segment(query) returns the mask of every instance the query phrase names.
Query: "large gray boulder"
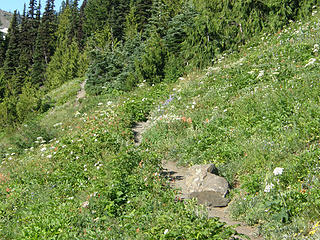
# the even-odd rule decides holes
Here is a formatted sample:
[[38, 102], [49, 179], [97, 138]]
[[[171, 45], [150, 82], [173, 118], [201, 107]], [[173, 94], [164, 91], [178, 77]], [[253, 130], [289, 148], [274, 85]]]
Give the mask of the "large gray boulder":
[[214, 207], [222, 207], [228, 205], [228, 201], [225, 197], [229, 190], [229, 185], [225, 178], [221, 177], [217, 175], [218, 171], [214, 164], [209, 164], [205, 165], [195, 165], [188, 169], [187, 173], [184, 179], [187, 193], [190, 198], [196, 198], [200, 204], [203, 204]]

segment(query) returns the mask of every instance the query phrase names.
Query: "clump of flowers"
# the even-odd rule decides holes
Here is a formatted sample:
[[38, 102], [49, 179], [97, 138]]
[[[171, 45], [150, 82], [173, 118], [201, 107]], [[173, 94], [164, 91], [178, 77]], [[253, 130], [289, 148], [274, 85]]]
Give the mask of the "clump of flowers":
[[[273, 170], [273, 174], [274, 176], [278, 176], [282, 175], [282, 174], [284, 170], [284, 168], [278, 167], [277, 167]], [[265, 187], [264, 192], [268, 193], [276, 186], [272, 183], [267, 183]], [[279, 179], [278, 178], [276, 182], [279, 183]]]

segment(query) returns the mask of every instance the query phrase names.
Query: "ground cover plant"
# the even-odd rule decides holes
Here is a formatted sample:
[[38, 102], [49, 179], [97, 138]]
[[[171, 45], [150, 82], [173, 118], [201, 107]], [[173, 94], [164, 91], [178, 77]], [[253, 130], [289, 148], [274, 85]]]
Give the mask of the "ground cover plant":
[[151, 126], [144, 136], [144, 147], [161, 155], [165, 159], [175, 160], [184, 165], [207, 163], [216, 163], [220, 171], [236, 189], [232, 193], [235, 199], [233, 206], [233, 216], [250, 224], [260, 224], [263, 235], [268, 239], [318, 238], [318, 229], [319, 207], [318, 201], [319, 195], [319, 176], [318, 171], [320, 147], [319, 136], [320, 125], [319, 96], [319, 64], [318, 53], [320, 39], [318, 33], [320, 23], [317, 15], [303, 23], [299, 20], [273, 35], [266, 33], [255, 39], [243, 47], [239, 53], [224, 54], [217, 59], [218, 63], [203, 72], [192, 74], [182, 79], [175, 85], [159, 107], [150, 113]]
[[[135, 93], [121, 95], [116, 98], [112, 95], [85, 99], [78, 107], [78, 111], [63, 121], [54, 123], [56, 113], [43, 116], [56, 130], [56, 137], [48, 140], [43, 136], [38, 136], [33, 147], [26, 148], [20, 155], [9, 148], [1, 162], [1, 202], [0, 237], [7, 239], [160, 239], [170, 239], [178, 237], [182, 239], [227, 239], [236, 234], [234, 230], [215, 219], [208, 219], [204, 208], [192, 201], [185, 203], [175, 200], [175, 192], [169, 188], [168, 181], [160, 177], [161, 159], [155, 154], [135, 147], [131, 130], [132, 122], [144, 120], [151, 108], [153, 100], [161, 93], [167, 94], [165, 85], [152, 88], [146, 86]], [[153, 99], [138, 99], [139, 92], [147, 91], [148, 87], [150, 96], [157, 96]], [[60, 114], [66, 114], [58, 108]], [[71, 103], [76, 101], [71, 97]], [[132, 106], [143, 106], [140, 108]]]
[[[223, 7], [230, 1], [223, 1], [216, 5], [206, 0], [191, 3], [186, 1], [151, 1], [145, 4], [122, 1], [110, 2], [102, 12], [115, 10], [114, 6], [119, 3], [119, 7], [107, 21], [96, 7], [97, 1], [92, 0], [86, 9], [78, 9], [77, 4], [65, 6], [65, 11], [59, 15], [58, 31], [60, 42], [47, 76], [53, 75], [51, 84], [23, 89], [19, 97], [25, 103], [16, 106], [14, 91], [1, 102], [0, 110], [13, 118], [18, 110], [21, 123], [0, 132], [0, 238], [7, 239], [230, 239], [237, 236], [235, 231], [215, 218], [209, 220], [205, 208], [192, 201], [183, 202], [175, 198], [176, 192], [161, 175], [162, 161], [171, 160], [183, 165], [214, 163], [233, 188], [230, 194], [233, 217], [258, 227], [265, 239], [316, 239], [320, 237], [319, 218], [320, 102], [319, 65], [320, 23], [315, 1], [266, 1], [265, 11], [255, 13], [256, 5], [247, 17], [253, 25], [234, 24], [233, 15], [239, 7], [245, 12], [255, 1], [238, 1], [231, 9]], [[72, 14], [80, 21], [87, 10], [87, 47], [79, 37], [83, 32], [77, 32], [74, 23], [70, 21]], [[140, 121], [148, 121], [141, 145], [135, 146], [131, 128]], [[87, 64], [86, 55], [89, 51], [91, 60], [88, 72], [87, 98], [77, 99], [77, 93], [86, 77], [74, 78], [83, 75]], [[207, 16], [212, 10], [221, 9], [228, 15], [226, 29], [216, 28], [215, 24], [225, 24], [218, 15]], [[306, 17], [313, 8], [312, 17], [293, 22], [300, 16]], [[9, 120], [3, 114], [2, 126], [8, 126]], [[146, 8], [144, 19], [135, 13]], [[185, 29], [191, 21], [197, 29]], [[130, 9], [125, 18], [120, 9]], [[282, 30], [277, 30], [290, 20], [292, 22]], [[62, 61], [66, 63], [64, 67], [53, 67]], [[32, 110], [28, 118], [24, 114], [26, 109]], [[69, 44], [74, 47], [69, 51], [63, 51]], [[0, 96], [5, 95], [0, 85]], [[213, 64], [208, 69], [198, 69]], [[83, 62], [77, 63], [79, 55]], [[46, 69], [39, 70], [43, 76]], [[255, 14], [264, 17], [259, 20]], [[97, 13], [99, 21], [93, 17]], [[4, 78], [0, 74], [0, 83]]]

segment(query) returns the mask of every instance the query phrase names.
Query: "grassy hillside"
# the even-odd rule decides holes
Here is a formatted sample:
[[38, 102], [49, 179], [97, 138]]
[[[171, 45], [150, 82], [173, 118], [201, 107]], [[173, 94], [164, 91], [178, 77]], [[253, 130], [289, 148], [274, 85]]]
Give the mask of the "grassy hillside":
[[[248, 43], [237, 53], [223, 54], [216, 59], [216, 64], [208, 69], [190, 74], [171, 84], [160, 83], [154, 86], [143, 84], [132, 92], [124, 93], [116, 91], [109, 95], [86, 98], [77, 105], [75, 88], [81, 81], [75, 80], [51, 94], [55, 108], [17, 132], [13, 140], [2, 136], [3, 156], [0, 167], [0, 237], [6, 239], [229, 239], [235, 230], [224, 226], [216, 219], [207, 219], [205, 210], [192, 201], [184, 203], [175, 200], [175, 194], [160, 175], [162, 160], [174, 160], [184, 165], [203, 163], [216, 163], [221, 175], [225, 176], [234, 188], [231, 193], [233, 216], [253, 225], [259, 225], [261, 232], [266, 239], [319, 239], [320, 195], [319, 189], [320, 131], [319, 36], [320, 20], [316, 11], [308, 21], [293, 23], [275, 35], [263, 34]], [[131, 130], [134, 123], [148, 119], [149, 123], [141, 147], [135, 147]], [[31, 140], [26, 132], [33, 128]]]

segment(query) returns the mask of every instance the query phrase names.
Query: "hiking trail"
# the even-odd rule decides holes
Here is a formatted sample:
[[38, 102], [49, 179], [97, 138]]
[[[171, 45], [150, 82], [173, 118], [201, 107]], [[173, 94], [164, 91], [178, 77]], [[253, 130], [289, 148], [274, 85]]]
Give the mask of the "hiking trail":
[[[162, 161], [163, 169], [162, 174], [168, 178], [170, 182], [171, 187], [180, 190], [177, 196], [179, 198], [184, 199], [188, 198], [188, 194], [186, 192], [187, 187], [184, 180], [188, 173], [189, 168], [181, 166], [178, 166], [176, 162], [170, 161]], [[258, 229], [247, 225], [241, 222], [236, 221], [230, 218], [229, 207], [207, 207], [208, 213], [209, 218], [219, 217], [220, 221], [225, 222], [227, 226], [234, 225], [239, 225], [235, 229], [238, 233], [243, 234], [247, 236], [252, 240], [263, 240], [262, 236], [258, 236]], [[132, 130], [134, 134], [135, 145], [138, 147], [142, 141], [142, 135], [150, 122], [140, 122], [136, 123]], [[238, 238], [236, 239], [247, 239], [245, 238]]]

